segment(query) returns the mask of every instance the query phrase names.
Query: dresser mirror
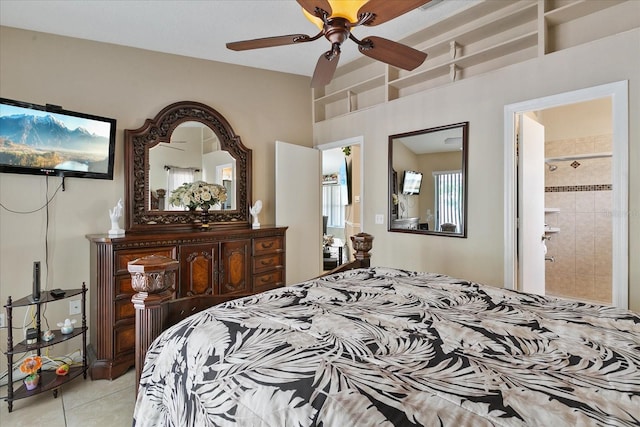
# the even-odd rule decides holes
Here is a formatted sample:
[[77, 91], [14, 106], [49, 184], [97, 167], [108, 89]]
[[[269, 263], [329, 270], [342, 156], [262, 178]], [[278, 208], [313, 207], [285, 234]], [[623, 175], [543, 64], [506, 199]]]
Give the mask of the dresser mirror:
[[169, 199], [172, 189], [186, 182], [202, 181], [220, 184], [226, 188], [227, 198], [225, 202], [212, 205], [209, 210], [236, 210], [235, 185], [236, 160], [227, 151], [222, 149], [220, 140], [212, 129], [202, 123], [193, 121], [188, 121], [180, 124], [173, 130], [170, 142], [162, 142], [149, 149], [149, 186], [150, 196], [148, 201], [150, 210], [160, 210], [185, 211], [184, 206], [172, 204]]
[[389, 136], [389, 197], [388, 230], [394, 232], [461, 237], [467, 237], [467, 190], [468, 122], [452, 124]]
[[140, 129], [125, 131], [125, 166], [127, 175], [126, 186], [127, 204], [125, 218], [127, 231], [172, 230], [190, 229], [202, 215], [201, 208], [191, 211], [177, 203], [171, 203], [171, 191], [184, 183], [200, 181], [225, 187], [227, 195], [226, 201], [212, 205], [208, 210], [207, 221], [214, 226], [249, 226], [249, 206], [251, 202], [251, 150], [246, 148], [223, 116], [210, 107], [200, 103], [184, 101], [172, 104], [165, 108], [153, 119], [147, 119]]

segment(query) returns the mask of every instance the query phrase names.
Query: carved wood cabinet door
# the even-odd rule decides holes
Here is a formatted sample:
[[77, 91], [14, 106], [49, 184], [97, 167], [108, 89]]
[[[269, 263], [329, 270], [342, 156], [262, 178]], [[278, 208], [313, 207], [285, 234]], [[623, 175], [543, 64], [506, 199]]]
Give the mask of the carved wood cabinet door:
[[246, 240], [230, 241], [220, 243], [220, 258], [219, 281], [219, 287], [217, 293], [222, 294], [245, 292], [251, 291], [250, 257], [251, 253], [251, 241], [247, 238]]
[[243, 239], [223, 242], [181, 245], [180, 250], [180, 273], [181, 277], [178, 297], [201, 295], [211, 295], [250, 292], [251, 288], [250, 261], [251, 239]]
[[197, 295], [214, 294], [218, 280], [217, 279], [219, 243], [180, 245], [180, 272], [181, 278], [178, 291], [178, 298]]

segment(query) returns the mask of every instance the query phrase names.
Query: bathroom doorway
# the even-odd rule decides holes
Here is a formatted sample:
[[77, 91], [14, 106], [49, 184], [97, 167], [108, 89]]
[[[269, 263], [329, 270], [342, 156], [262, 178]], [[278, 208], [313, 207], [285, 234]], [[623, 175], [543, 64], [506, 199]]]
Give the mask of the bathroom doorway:
[[[544, 269], [544, 285], [539, 293], [614, 305], [625, 309], [628, 305], [628, 240], [626, 215], [619, 214], [627, 211], [627, 154], [628, 141], [627, 104], [627, 81], [610, 84], [506, 106], [505, 111], [505, 259], [505, 287], [528, 291], [526, 271], [529, 263], [536, 263]], [[544, 171], [544, 182], [538, 182], [533, 189], [518, 191], [516, 175], [526, 162], [526, 151], [516, 147], [517, 117], [523, 114], [531, 115], [544, 126], [544, 159], [532, 166]], [[518, 208], [530, 190], [544, 193], [544, 208], [533, 212]], [[526, 239], [546, 246], [545, 261], [528, 257], [518, 249]], [[523, 220], [523, 215], [540, 216], [544, 225], [544, 233], [529, 233], [517, 224]], [[521, 153], [520, 159], [516, 157], [516, 151]]]
[[612, 301], [612, 223], [613, 200], [612, 181], [612, 118], [611, 96], [542, 110], [535, 112], [545, 130], [544, 155], [544, 213], [546, 253], [545, 258], [545, 294], [610, 305]]

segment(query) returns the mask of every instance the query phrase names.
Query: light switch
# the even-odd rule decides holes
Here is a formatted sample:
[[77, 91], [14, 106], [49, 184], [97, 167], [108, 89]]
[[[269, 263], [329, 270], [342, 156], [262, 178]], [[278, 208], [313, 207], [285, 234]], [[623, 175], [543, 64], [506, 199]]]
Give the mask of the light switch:
[[375, 217], [375, 224], [384, 224], [384, 214], [376, 214]]

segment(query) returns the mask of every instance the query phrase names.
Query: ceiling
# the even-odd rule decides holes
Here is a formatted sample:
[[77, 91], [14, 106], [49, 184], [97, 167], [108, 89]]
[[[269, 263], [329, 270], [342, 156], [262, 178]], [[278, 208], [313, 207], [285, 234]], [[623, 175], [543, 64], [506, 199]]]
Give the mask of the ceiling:
[[433, 131], [429, 130], [425, 130], [421, 133], [409, 136], [403, 136], [394, 138], [394, 142], [402, 143], [412, 152], [419, 155], [423, 154], [449, 152], [450, 151], [458, 151], [462, 150], [462, 130], [460, 126], [455, 128]]
[[[229, 50], [224, 46], [227, 42], [298, 33], [316, 35], [318, 28], [305, 19], [300, 6], [293, 0], [165, 0], [161, 1], [141, 0], [29, 0], [1, 0], [0, 5], [0, 25], [150, 50], [307, 76], [311, 76], [320, 55], [329, 49], [329, 42], [324, 38], [308, 43], [238, 52]], [[433, 0], [427, 5], [375, 27], [357, 27], [352, 33], [360, 39], [373, 35], [399, 41], [421, 29], [471, 6], [482, 0]], [[356, 44], [349, 40], [344, 43], [340, 60], [340, 66], [361, 57]]]

